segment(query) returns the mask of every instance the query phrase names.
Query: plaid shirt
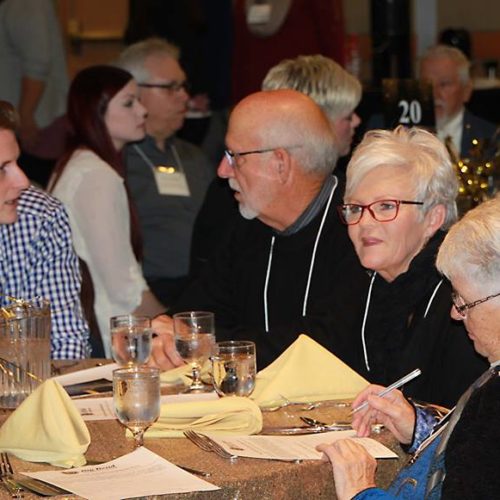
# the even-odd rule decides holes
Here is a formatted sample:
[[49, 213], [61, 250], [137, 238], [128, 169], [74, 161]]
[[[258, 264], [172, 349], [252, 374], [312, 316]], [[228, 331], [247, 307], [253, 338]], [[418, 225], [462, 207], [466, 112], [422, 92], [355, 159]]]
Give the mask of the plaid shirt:
[[3, 295], [8, 295], [28, 300], [38, 296], [50, 300], [52, 325], [51, 340], [51, 355], [53, 359], [83, 358], [90, 355], [89, 330], [83, 315], [80, 302], [80, 277], [78, 259], [73, 248], [68, 217], [62, 204], [57, 200], [37, 189], [31, 187], [22, 194], [18, 207], [18, 220], [12, 224], [0, 224], [0, 305], [7, 305], [10, 301]]

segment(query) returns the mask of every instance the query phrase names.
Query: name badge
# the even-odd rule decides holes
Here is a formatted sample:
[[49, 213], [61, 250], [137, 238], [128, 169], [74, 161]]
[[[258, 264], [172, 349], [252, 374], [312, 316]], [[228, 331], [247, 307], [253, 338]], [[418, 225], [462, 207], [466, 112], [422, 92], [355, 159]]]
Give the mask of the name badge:
[[159, 166], [154, 169], [155, 180], [159, 194], [164, 195], [184, 196], [189, 197], [190, 195], [189, 187], [184, 173], [177, 171], [172, 167]]
[[434, 107], [432, 89], [430, 82], [420, 80], [404, 79], [384, 79], [383, 84], [384, 116], [386, 128], [393, 128], [399, 124], [407, 126], [417, 126], [435, 129]]
[[264, 24], [269, 22], [271, 18], [271, 4], [257, 4], [251, 6], [247, 13], [247, 20], [248, 24]]

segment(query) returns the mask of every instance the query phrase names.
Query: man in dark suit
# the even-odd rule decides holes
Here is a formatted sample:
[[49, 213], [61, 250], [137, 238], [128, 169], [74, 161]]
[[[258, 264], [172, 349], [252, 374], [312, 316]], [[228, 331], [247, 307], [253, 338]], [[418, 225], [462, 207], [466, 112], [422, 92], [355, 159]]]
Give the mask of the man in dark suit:
[[470, 63], [466, 57], [461, 51], [454, 47], [443, 45], [437, 45], [428, 49], [421, 59], [420, 66], [420, 78], [431, 81], [433, 87], [437, 135], [443, 141], [449, 136], [457, 152], [462, 158], [470, 155], [474, 139], [488, 141], [494, 134], [497, 126], [476, 116], [466, 109], [465, 105], [469, 100], [473, 90], [470, 78]]

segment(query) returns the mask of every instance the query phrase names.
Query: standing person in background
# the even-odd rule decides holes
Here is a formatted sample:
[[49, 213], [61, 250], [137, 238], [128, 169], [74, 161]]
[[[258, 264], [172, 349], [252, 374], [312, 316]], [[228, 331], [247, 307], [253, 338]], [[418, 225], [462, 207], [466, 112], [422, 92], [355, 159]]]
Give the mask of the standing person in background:
[[118, 68], [109, 66], [94, 66], [83, 70], [77, 75], [71, 85], [68, 100], [68, 119], [72, 128], [67, 151], [56, 167], [50, 186], [55, 196], [63, 202], [68, 210], [77, 254], [88, 266], [95, 291], [94, 308], [106, 355], [110, 357], [109, 317], [118, 315], [132, 313], [154, 316], [165, 309], [149, 289], [143, 277], [138, 259], [141, 253], [140, 233], [133, 204], [129, 199], [126, 184], [123, 177], [124, 169], [120, 152], [127, 142], [140, 140], [144, 137], [146, 109], [139, 102], [137, 84], [130, 73]]
[[457, 48], [445, 45], [437, 45], [427, 50], [420, 61], [420, 78], [430, 81], [433, 86], [436, 127], [437, 135], [443, 142], [449, 137], [458, 156], [462, 158], [469, 156], [474, 146], [472, 140], [488, 140], [492, 138], [496, 129], [495, 125], [471, 113], [464, 105], [469, 101], [473, 90], [470, 75], [470, 63], [464, 54]]
[[149, 285], [160, 300], [167, 305], [174, 302], [187, 285], [189, 268], [189, 259], [193, 224], [215, 170], [198, 147], [176, 137], [176, 133], [183, 125], [187, 109], [188, 96], [186, 76], [179, 64], [177, 48], [165, 41], [157, 38], [152, 38], [129, 46], [121, 55], [116, 64], [132, 73], [139, 84], [140, 98], [147, 111], [146, 126], [147, 135], [143, 140], [127, 147], [125, 152], [127, 181], [137, 209], [144, 242], [144, 253], [143, 270]]
[[237, 102], [247, 95], [260, 89], [261, 83], [269, 69], [284, 59], [296, 57], [301, 54], [322, 54], [342, 64], [344, 60], [344, 49], [345, 39], [342, 0], [268, 0], [264, 2], [260, 0], [235, 0], [234, 5], [234, 43], [232, 73], [232, 94], [233, 102]]
[[48, 172], [38, 172], [37, 168], [43, 169], [46, 164], [31, 162], [32, 155], [39, 156], [46, 154], [50, 134], [44, 137], [43, 129], [47, 127], [57, 118], [65, 113], [68, 80], [64, 45], [56, 12], [52, 0], [3, 0], [0, 4], [0, 99], [4, 99], [14, 104], [18, 109], [20, 117], [19, 139], [23, 153], [29, 153], [29, 157], [23, 157], [21, 164], [32, 178], [43, 184], [48, 178]]
[[30, 300], [38, 296], [50, 301], [51, 313], [51, 359], [85, 358], [90, 355], [89, 332], [80, 303], [80, 276], [77, 257], [73, 249], [69, 220], [62, 203], [32, 186], [16, 162], [20, 152], [15, 135], [18, 124], [17, 115], [13, 106], [5, 101], [0, 101], [0, 306], [11, 305], [9, 297]]

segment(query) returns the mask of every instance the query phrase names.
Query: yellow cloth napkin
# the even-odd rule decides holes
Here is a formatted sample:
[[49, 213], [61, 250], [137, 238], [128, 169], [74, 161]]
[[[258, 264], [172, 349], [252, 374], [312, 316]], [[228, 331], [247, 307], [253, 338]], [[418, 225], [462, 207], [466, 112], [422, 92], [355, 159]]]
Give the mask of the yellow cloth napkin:
[[86, 425], [79, 412], [66, 392], [58, 382], [50, 379], [39, 386], [9, 417], [0, 429], [0, 450], [9, 452], [21, 459], [34, 462], [48, 462], [54, 466], [67, 467], [78, 467], [86, 464], [85, 453], [90, 443], [90, 435]]
[[[185, 385], [189, 385], [192, 380], [190, 376], [192, 373], [192, 366], [186, 364], [179, 367], [165, 371], [160, 374], [160, 378], [161, 382], [169, 384], [173, 384], [182, 383]], [[207, 361], [203, 366], [201, 372], [201, 378], [204, 383], [211, 384], [211, 362]]]
[[228, 434], [237, 435], [247, 435], [259, 433], [262, 428], [262, 414], [259, 407], [252, 401], [243, 397], [224, 397], [217, 400], [203, 401], [162, 405], [160, 418], [146, 433], [146, 437], [183, 437], [182, 431], [190, 429], [197, 431], [204, 431], [220, 435]]
[[353, 398], [368, 385], [367, 381], [325, 348], [306, 335], [303, 334], [271, 364], [256, 375], [256, 386], [251, 398], [262, 407], [274, 406], [284, 402], [283, 396], [293, 401], [314, 401], [336, 399], [349, 399]]

